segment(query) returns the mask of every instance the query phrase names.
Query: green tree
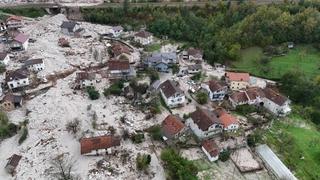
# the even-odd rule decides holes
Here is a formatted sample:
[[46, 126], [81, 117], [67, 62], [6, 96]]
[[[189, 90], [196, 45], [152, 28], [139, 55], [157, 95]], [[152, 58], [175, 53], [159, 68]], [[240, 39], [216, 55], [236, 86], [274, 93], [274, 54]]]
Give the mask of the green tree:
[[200, 104], [206, 104], [208, 101], [208, 94], [205, 92], [198, 92], [196, 95], [197, 102]]
[[136, 158], [136, 163], [137, 169], [141, 171], [144, 170], [144, 171], [147, 170], [147, 169], [150, 164], [151, 160], [151, 156], [148, 154], [141, 154], [139, 152]]
[[164, 163], [164, 167], [167, 171], [170, 179], [189, 180], [196, 180], [197, 178], [198, 168], [194, 165], [192, 161], [187, 160], [187, 159], [180, 156], [177, 152], [172, 149], [164, 149], [161, 153], [161, 159]]
[[94, 88], [96, 87], [90, 86], [85, 89], [87, 89], [87, 93], [88, 93], [90, 99], [93, 100], [99, 99], [100, 95], [99, 92]]

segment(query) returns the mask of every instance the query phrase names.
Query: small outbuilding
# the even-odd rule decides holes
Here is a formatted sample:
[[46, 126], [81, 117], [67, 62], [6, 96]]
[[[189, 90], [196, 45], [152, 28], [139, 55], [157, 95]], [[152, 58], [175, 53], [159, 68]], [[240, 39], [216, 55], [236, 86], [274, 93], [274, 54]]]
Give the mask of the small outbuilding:
[[8, 157], [8, 161], [5, 167], [6, 171], [12, 175], [14, 174], [17, 167], [22, 157], [22, 156], [15, 154], [13, 154], [9, 159]]

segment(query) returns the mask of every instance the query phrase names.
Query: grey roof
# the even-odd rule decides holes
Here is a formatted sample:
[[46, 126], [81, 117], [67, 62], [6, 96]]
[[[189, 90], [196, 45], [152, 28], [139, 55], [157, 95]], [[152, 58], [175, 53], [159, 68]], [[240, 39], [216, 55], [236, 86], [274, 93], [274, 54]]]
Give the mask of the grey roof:
[[43, 62], [43, 60], [41, 59], [32, 59], [28, 60], [24, 62], [24, 66], [30, 66], [36, 64], [42, 64]]
[[176, 82], [169, 80], [167, 80], [161, 84], [160, 87], [160, 88], [166, 97], [168, 98], [172, 96], [177, 93], [183, 93], [183, 91], [178, 87]]
[[277, 177], [277, 179], [290, 180], [297, 180], [297, 179], [291, 172], [282, 162], [270, 148], [265, 144], [261, 145], [260, 144], [257, 148], [256, 146], [256, 150], [258, 154], [261, 158], [267, 165]]
[[22, 156], [15, 154], [13, 154], [9, 159], [6, 165], [6, 167], [9, 166], [9, 165], [14, 167], [15, 168], [18, 166], [19, 162], [22, 157]]
[[73, 21], [63, 21], [62, 25], [59, 27], [66, 29], [68, 29], [69, 32], [73, 32], [73, 28], [79, 23], [77, 23]]
[[21, 103], [22, 101], [22, 96], [18, 95], [16, 95], [10, 93], [6, 95], [5, 95], [2, 101], [9, 101], [13, 103]]
[[195, 64], [193, 65], [188, 65], [188, 70], [197, 70], [197, 69], [201, 70], [202, 69], [202, 65], [200, 64]]
[[177, 58], [177, 57], [176, 53], [153, 53], [152, 55], [147, 58], [147, 62], [154, 63], [158, 63], [162, 62], [167, 63], [170, 61], [178, 59]]
[[8, 82], [14, 80], [23, 79], [28, 78], [29, 74], [29, 71], [27, 69], [24, 68], [18, 69], [14, 71], [9, 72], [11, 71], [6, 72], [6, 76], [5, 78], [6, 82]]

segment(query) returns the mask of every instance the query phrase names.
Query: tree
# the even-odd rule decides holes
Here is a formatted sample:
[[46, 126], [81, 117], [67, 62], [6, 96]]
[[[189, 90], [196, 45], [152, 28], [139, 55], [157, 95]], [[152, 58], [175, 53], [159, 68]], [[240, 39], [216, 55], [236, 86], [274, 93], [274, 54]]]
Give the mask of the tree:
[[139, 152], [136, 158], [136, 165], [137, 169], [141, 171], [144, 170], [144, 171], [147, 170], [147, 169], [150, 164], [151, 160], [151, 156], [148, 154], [141, 154]]
[[91, 100], [95, 100], [99, 99], [100, 95], [99, 92], [94, 88], [96, 87], [90, 86], [86, 88], [87, 90], [87, 94], [88, 92], [89, 97]]
[[76, 134], [80, 129], [80, 123], [79, 119], [75, 118], [75, 119], [71, 121], [66, 124], [66, 129], [69, 133]]
[[152, 139], [155, 140], [160, 141], [162, 140], [162, 136], [161, 129], [160, 125], [155, 125], [151, 127], [148, 129], [148, 130], [151, 135]]
[[175, 64], [173, 64], [172, 67], [172, 72], [173, 74], [177, 74], [179, 71], [179, 66]]
[[124, 87], [123, 81], [122, 80], [118, 80], [120, 81], [117, 81], [114, 83], [108, 88], [104, 89], [104, 93], [103, 93], [106, 97], [110, 95], [119, 95], [117, 96], [121, 95], [123, 87]]
[[164, 149], [161, 153], [161, 159], [164, 163], [164, 167], [167, 171], [170, 178], [170, 179], [189, 180], [196, 180], [197, 178], [198, 168], [194, 165], [192, 161], [187, 160], [187, 159], [180, 156], [177, 152], [172, 149]]
[[123, 3], [123, 8], [124, 14], [127, 14], [129, 9], [129, 0], [124, 0]]
[[230, 151], [229, 150], [225, 150], [221, 152], [219, 156], [219, 159], [224, 162], [228, 160], [230, 157]]
[[73, 168], [74, 162], [65, 154], [61, 154], [52, 159], [52, 163], [53, 169], [52, 167], [51, 173], [54, 178], [64, 180], [72, 180], [76, 178], [72, 173], [71, 174]]
[[208, 101], [208, 94], [204, 92], [198, 92], [196, 95], [197, 102], [200, 104], [206, 104]]

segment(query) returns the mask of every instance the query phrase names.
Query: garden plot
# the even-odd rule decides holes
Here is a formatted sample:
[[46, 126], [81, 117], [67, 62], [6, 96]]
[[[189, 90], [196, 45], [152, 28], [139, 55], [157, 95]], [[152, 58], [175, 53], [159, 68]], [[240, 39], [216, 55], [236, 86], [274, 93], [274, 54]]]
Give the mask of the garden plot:
[[250, 172], [262, 169], [262, 167], [259, 163], [254, 157], [250, 150], [246, 148], [241, 148], [239, 149], [238, 149], [231, 154], [231, 158], [240, 171], [241, 172]]

